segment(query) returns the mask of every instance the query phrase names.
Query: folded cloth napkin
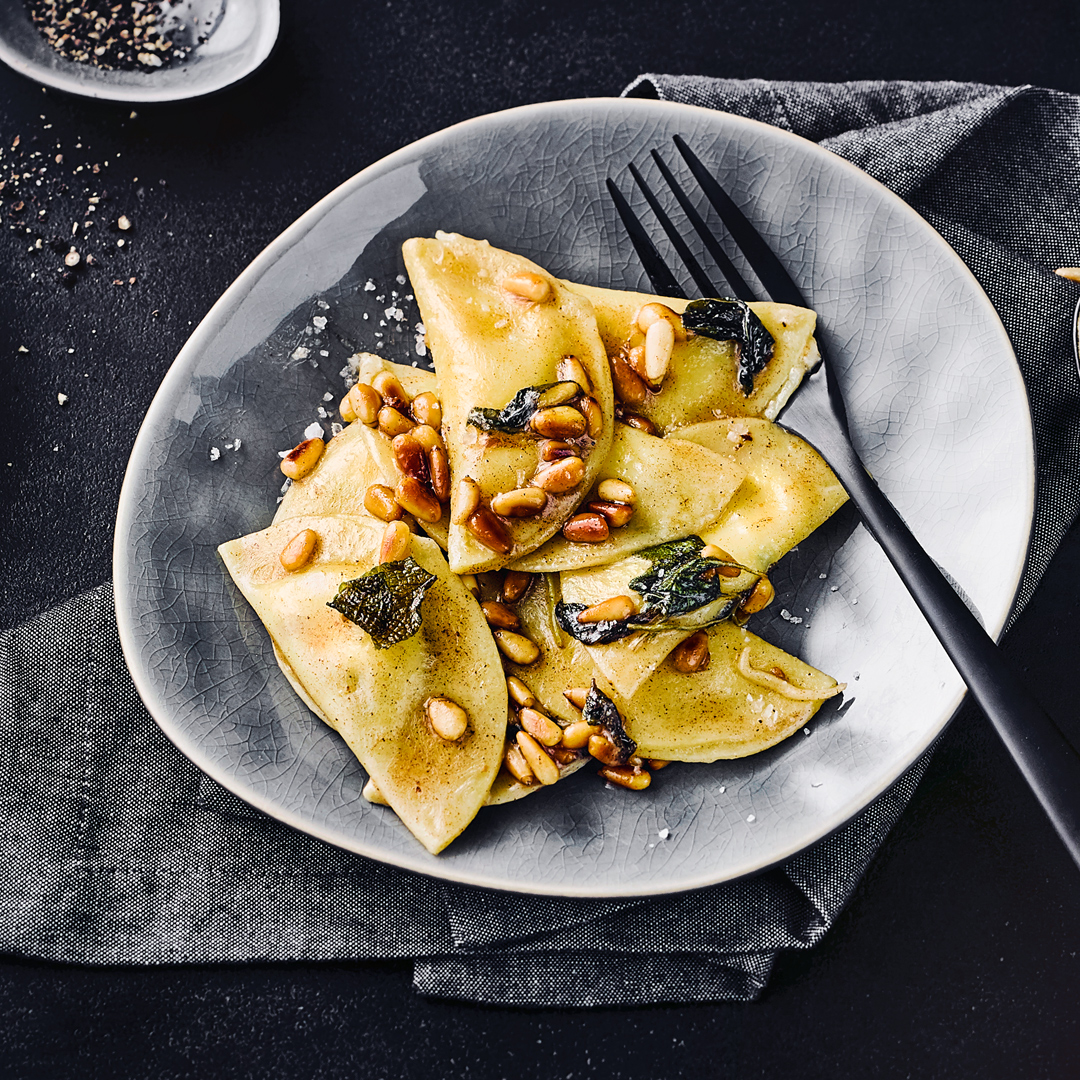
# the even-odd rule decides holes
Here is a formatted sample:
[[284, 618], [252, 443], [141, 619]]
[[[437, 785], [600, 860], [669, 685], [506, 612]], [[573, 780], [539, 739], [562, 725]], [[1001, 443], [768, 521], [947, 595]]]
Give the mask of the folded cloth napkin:
[[[371, 862], [294, 831], [249, 807], [202, 774], [167, 742], [138, 700], [120, 653], [110, 586], [104, 584], [0, 636], [0, 949], [19, 955], [72, 962], [141, 964], [411, 958], [420, 992], [499, 1004], [578, 1006], [753, 999], [765, 985], [778, 950], [810, 947], [827, 931], [917, 784], [929, 755], [845, 828], [780, 867], [750, 879], [651, 900], [565, 900], [501, 894], [446, 884]], [[1027, 600], [1076, 512], [1078, 493], [1071, 481], [1080, 457], [1080, 410], [1069, 333], [1077, 286], [1053, 275], [1054, 266], [1080, 263], [1080, 211], [1074, 198], [1080, 169], [1080, 100], [1053, 91], [960, 84], [862, 83], [835, 85], [642, 76], [627, 92], [728, 109], [793, 130], [856, 162], [909, 200], [959, 251], [987, 289], [1013, 339], [1032, 400], [1039, 460], [1035, 538], [1017, 609]]]

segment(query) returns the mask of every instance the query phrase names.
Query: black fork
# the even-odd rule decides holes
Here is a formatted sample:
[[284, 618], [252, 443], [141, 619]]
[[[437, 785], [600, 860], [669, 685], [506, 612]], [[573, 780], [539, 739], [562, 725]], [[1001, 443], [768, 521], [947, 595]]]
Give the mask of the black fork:
[[[815, 446], [844, 486], [867, 527], [887, 555], [976, 700], [1009, 750], [1076, 863], [1080, 866], [1080, 755], [1015, 675], [1000, 650], [930, 558], [866, 470], [851, 443], [843, 399], [823, 348], [821, 362], [781, 411], [777, 422]], [[737, 246], [773, 301], [811, 307], [771, 249], [693, 151], [678, 135], [674, 143]], [[747, 302], [756, 298], [656, 149], [651, 153], [665, 181], [728, 282], [728, 289], [720, 289], [704, 270], [638, 170], [630, 164], [631, 174], [704, 297], [734, 296]], [[617, 186], [609, 178], [608, 189], [655, 290], [662, 295], [686, 296]]]

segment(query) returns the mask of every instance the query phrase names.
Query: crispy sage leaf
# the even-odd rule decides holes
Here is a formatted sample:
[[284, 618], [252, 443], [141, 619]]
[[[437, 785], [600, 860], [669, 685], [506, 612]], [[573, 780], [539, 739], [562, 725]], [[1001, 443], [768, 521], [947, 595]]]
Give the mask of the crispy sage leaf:
[[582, 719], [591, 725], [600, 727], [617, 749], [619, 764], [625, 764], [636, 750], [637, 744], [625, 731], [621, 715], [612, 700], [598, 689], [594, 680], [588, 693], [582, 712]]
[[737, 382], [744, 395], [749, 396], [753, 393], [755, 377], [765, 368], [774, 355], [775, 339], [746, 302], [732, 298], [709, 298], [692, 301], [682, 315], [684, 327], [698, 334], [718, 340], [731, 340], [736, 343], [738, 360]]
[[507, 405], [500, 409], [473, 407], [466, 418], [466, 423], [485, 431], [497, 431], [509, 434], [521, 433], [527, 430], [533, 413], [550, 405], [563, 403], [580, 393], [581, 389], [575, 382], [562, 381], [524, 388], [518, 391]]
[[382, 563], [358, 578], [342, 583], [337, 594], [328, 604], [366, 631], [378, 648], [385, 649], [401, 642], [414, 635], [422, 625], [421, 605], [427, 590], [436, 578], [409, 556], [405, 560]]
[[651, 562], [650, 570], [629, 581], [629, 589], [641, 595], [642, 601], [638, 611], [625, 619], [581, 624], [577, 617], [587, 607], [579, 603], [560, 602], [555, 609], [556, 621], [569, 634], [586, 645], [605, 644], [619, 640], [638, 630], [653, 631], [698, 628], [719, 622], [733, 614], [744, 596], [756, 583], [758, 575], [735, 563], [699, 554], [705, 545], [699, 536], [690, 536], [635, 553]]

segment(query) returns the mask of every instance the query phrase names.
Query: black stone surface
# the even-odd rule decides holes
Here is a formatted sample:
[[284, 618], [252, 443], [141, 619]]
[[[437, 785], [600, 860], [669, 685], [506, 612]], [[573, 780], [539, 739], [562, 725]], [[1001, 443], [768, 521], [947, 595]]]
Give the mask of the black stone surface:
[[[531, 101], [616, 93], [641, 70], [791, 79], [932, 78], [1039, 84], [1080, 93], [1077, 7], [1066, 2], [854, 4], [849, 1], [489, 3], [283, 1], [282, 38], [270, 63], [247, 83], [200, 103], [132, 109], [48, 92], [6, 69], [0, 70], [0, 179], [39, 149], [50, 172], [18, 198], [0, 195], [0, 627], [12, 625], [109, 576], [112, 523], [127, 455], [155, 388], [187, 335], [240, 270], [303, 210], [351, 174], [398, 146], [463, 118]], [[1080, 878], [988, 727], [970, 707], [953, 722], [917, 795], [834, 930], [816, 950], [783, 958], [762, 1001], [752, 1004], [576, 1012], [503, 1010], [424, 1000], [413, 993], [407, 964], [343, 964], [100, 970], [0, 958], [0, 1075], [16, 1077], [515, 1077], [1049, 1077], [1080, 1076]], [[1049, 708], [1080, 736], [1080, 707], [1073, 685], [1080, 635], [1080, 529], [1074, 529], [1006, 646]], [[99, 260], [61, 281], [62, 253], [72, 244]], [[88, 184], [108, 197], [91, 215], [84, 198]], [[126, 233], [109, 227], [122, 213], [133, 223]]]

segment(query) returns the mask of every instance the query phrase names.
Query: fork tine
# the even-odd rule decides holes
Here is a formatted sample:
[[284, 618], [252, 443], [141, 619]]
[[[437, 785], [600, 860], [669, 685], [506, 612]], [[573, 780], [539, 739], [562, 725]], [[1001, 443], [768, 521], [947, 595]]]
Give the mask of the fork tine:
[[676, 250], [703, 296], [717, 296], [719, 292], [693, 254], [636, 166], [631, 162], [628, 169]]
[[721, 246], [714, 232], [708, 227], [658, 151], [654, 149], [651, 154], [665, 181], [675, 196], [691, 224], [712, 256], [735, 296], [741, 300], [749, 302], [755, 299], [754, 294]]
[[754, 227], [731, 199], [697, 156], [679, 135], [674, 135], [673, 140], [712, 205], [720, 216], [735, 243], [741, 251], [773, 300], [805, 307], [809, 306], [794, 281]]
[[685, 293], [659, 254], [646, 231], [613, 180], [609, 177], [606, 182], [610, 194], [639, 258], [654, 289], [661, 295], [676, 297], [685, 297]]

